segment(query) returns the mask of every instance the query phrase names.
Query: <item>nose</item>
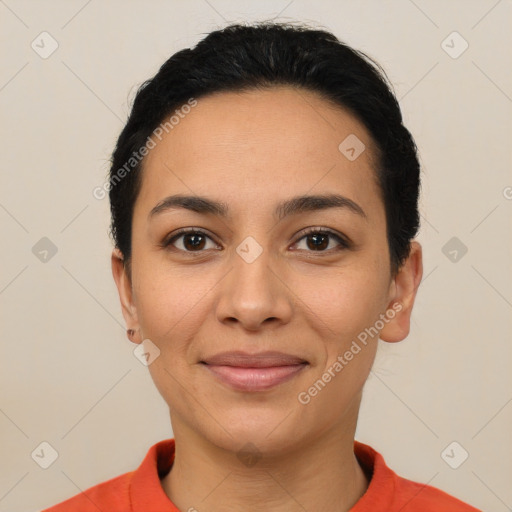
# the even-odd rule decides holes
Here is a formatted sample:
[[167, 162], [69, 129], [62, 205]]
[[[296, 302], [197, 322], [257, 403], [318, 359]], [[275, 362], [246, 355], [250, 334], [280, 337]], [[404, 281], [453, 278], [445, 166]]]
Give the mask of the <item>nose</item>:
[[225, 324], [239, 325], [248, 331], [257, 331], [268, 325], [278, 326], [290, 322], [293, 310], [293, 294], [286, 284], [285, 274], [276, 261], [267, 251], [263, 250], [255, 259], [245, 257], [244, 252], [234, 252], [232, 259], [233, 264], [230, 272], [220, 284], [216, 315], [219, 321]]

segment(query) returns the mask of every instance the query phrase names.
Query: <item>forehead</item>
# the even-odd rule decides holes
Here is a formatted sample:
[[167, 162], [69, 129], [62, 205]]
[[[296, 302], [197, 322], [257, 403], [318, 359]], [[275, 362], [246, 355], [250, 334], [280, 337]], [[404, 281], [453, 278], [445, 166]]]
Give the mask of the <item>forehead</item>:
[[155, 203], [171, 193], [185, 193], [215, 197], [242, 207], [252, 197], [257, 198], [260, 209], [266, 201], [275, 202], [282, 197], [309, 193], [339, 192], [359, 203], [374, 202], [380, 196], [375, 177], [374, 145], [369, 133], [362, 123], [347, 110], [332, 104], [314, 92], [282, 86], [261, 90], [217, 93], [197, 99], [197, 105], [181, 116], [150, 152], [144, 162], [142, 185], [137, 204], [145, 210], [151, 209]]

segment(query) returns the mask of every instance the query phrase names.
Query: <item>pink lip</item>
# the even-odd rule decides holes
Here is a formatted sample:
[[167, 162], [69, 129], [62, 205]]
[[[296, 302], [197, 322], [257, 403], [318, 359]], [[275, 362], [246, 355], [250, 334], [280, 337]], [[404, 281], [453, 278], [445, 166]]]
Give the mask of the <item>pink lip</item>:
[[307, 365], [304, 363], [295, 365], [267, 367], [268, 368], [254, 368], [227, 366], [203, 365], [223, 382], [238, 390], [245, 391], [262, 391], [273, 387], [290, 379]]
[[236, 390], [245, 391], [262, 391], [271, 388], [292, 378], [309, 364], [304, 359], [294, 356], [277, 352], [263, 352], [256, 354], [249, 354], [241, 352], [225, 352], [201, 361], [206, 369], [210, 371], [223, 382]]

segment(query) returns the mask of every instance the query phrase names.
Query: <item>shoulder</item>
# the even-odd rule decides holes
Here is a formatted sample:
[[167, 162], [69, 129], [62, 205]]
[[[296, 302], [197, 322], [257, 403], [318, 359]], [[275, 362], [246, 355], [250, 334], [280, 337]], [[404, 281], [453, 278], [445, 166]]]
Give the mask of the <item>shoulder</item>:
[[439, 489], [429, 485], [415, 482], [396, 475], [396, 498], [397, 504], [403, 512], [438, 512], [442, 511], [453, 512], [482, 512], [472, 506]]
[[130, 503], [129, 491], [130, 485], [134, 472], [129, 472], [101, 483], [86, 490], [52, 507], [43, 510], [40, 512], [75, 512], [79, 510], [81, 512], [98, 512], [98, 510], [107, 510], [110, 512], [124, 512], [129, 509]]
[[429, 485], [409, 480], [398, 475], [387, 466], [381, 454], [369, 446], [356, 441], [354, 447], [354, 452], [362, 467], [370, 478], [370, 482], [366, 492], [356, 504], [350, 512], [382, 511], [393, 512], [482, 512], [475, 508], [439, 489]]
[[164, 492], [160, 483], [160, 478], [170, 470], [174, 459], [175, 449], [175, 439], [167, 439], [157, 443], [150, 448], [142, 462], [137, 469], [103, 482], [80, 493], [52, 507], [43, 510], [40, 512], [96, 512], [100, 511], [117, 512], [126, 512], [130, 510], [142, 511], [147, 509], [149, 503], [153, 510], [162, 510], [177, 511]]

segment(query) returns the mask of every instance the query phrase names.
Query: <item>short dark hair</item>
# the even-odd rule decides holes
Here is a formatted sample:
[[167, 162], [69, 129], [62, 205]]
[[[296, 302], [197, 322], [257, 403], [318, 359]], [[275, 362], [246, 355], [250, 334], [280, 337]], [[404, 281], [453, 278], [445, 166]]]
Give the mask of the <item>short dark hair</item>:
[[409, 131], [403, 124], [400, 108], [384, 71], [378, 64], [365, 54], [340, 41], [330, 32], [297, 24], [262, 22], [251, 24], [233, 24], [210, 33], [193, 48], [181, 50], [170, 57], [153, 77], [139, 87], [127, 122], [119, 137], [111, 159], [110, 178], [111, 234], [116, 247], [122, 252], [125, 262], [130, 263], [133, 209], [140, 187], [144, 160], [135, 161], [133, 168], [120, 179], [118, 172], [146, 142], [155, 129], [176, 109], [191, 99], [217, 92], [241, 91], [283, 85], [297, 87], [316, 92], [332, 103], [348, 109], [371, 133], [376, 150], [375, 170], [386, 213], [387, 237], [389, 247], [392, 273], [396, 272], [410, 253], [410, 243], [417, 233], [419, 226], [418, 200], [420, 184], [420, 167], [415, 143]]

